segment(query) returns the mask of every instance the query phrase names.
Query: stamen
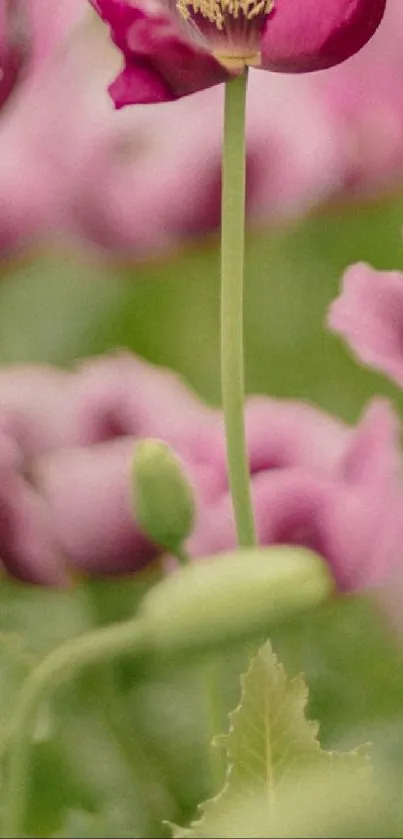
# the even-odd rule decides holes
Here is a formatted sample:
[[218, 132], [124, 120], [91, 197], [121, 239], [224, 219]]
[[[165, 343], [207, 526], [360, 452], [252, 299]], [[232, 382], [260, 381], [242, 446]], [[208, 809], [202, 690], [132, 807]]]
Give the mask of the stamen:
[[274, 4], [274, 0], [177, 0], [177, 7], [183, 17], [187, 19], [191, 18], [193, 14], [198, 14], [215, 24], [218, 29], [222, 30], [225, 22], [229, 16], [236, 19], [242, 16], [246, 20], [252, 21], [256, 17], [269, 14]]

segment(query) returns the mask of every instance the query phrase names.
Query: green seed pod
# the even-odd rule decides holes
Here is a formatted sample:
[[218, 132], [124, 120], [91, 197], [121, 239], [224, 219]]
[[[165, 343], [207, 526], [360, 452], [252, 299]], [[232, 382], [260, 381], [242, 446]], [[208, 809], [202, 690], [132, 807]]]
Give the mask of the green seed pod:
[[133, 504], [137, 523], [153, 541], [174, 554], [180, 554], [183, 543], [192, 532], [194, 521], [195, 509], [192, 488], [183, 470], [180, 460], [165, 442], [155, 439], [146, 439], [136, 445], [133, 462], [132, 475]]
[[326, 600], [334, 590], [334, 584], [325, 562], [310, 551], [293, 547], [278, 546], [262, 549], [249, 549], [202, 559], [177, 571], [153, 588], [144, 598], [142, 614], [148, 624], [152, 644], [156, 650], [166, 655], [180, 655], [189, 651], [203, 651], [254, 638], [268, 631], [271, 625], [317, 605]]

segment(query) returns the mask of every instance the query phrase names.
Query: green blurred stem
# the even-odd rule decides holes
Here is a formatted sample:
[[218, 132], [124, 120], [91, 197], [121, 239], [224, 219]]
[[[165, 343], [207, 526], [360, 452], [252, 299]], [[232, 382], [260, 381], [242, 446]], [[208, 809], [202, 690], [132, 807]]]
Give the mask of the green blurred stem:
[[67, 642], [47, 656], [38, 666], [28, 678], [21, 692], [11, 726], [11, 734], [9, 742], [9, 755], [4, 812], [3, 836], [15, 839], [24, 835], [24, 829], [29, 767], [29, 755], [36, 718], [41, 703], [62, 681], [71, 677], [84, 666], [112, 660], [119, 655], [141, 655], [146, 652], [148, 647], [147, 634], [141, 620], [135, 619], [89, 632], [81, 637]]
[[243, 300], [244, 266], [246, 157], [245, 152], [245, 124], [247, 77], [246, 72], [242, 75], [226, 83], [225, 94], [225, 104], [222, 188], [221, 281], [221, 384], [226, 436], [229, 479], [239, 546], [250, 547], [256, 544], [255, 530], [250, 488], [250, 480], [245, 435], [244, 412], [244, 360], [243, 337]]

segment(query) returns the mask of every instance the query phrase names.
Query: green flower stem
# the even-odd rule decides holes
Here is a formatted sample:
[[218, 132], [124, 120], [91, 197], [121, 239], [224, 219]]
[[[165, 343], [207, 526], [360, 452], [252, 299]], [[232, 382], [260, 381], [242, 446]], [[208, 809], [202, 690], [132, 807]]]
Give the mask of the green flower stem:
[[115, 659], [117, 655], [144, 655], [148, 648], [148, 635], [142, 622], [136, 618], [125, 622], [89, 632], [85, 635], [67, 642], [46, 657], [38, 666], [27, 680], [20, 694], [12, 725], [12, 731], [8, 745], [9, 751], [9, 759], [4, 814], [4, 837], [15, 839], [24, 835], [24, 826], [29, 764], [29, 753], [36, 716], [42, 700], [62, 681], [70, 678], [83, 666]]
[[242, 75], [226, 83], [225, 104], [222, 192], [221, 287], [221, 384], [226, 436], [229, 479], [239, 546], [252, 548], [256, 543], [255, 529], [250, 489], [249, 471], [245, 437], [244, 414], [244, 375], [243, 320], [244, 245], [245, 233], [245, 122], [247, 74]]

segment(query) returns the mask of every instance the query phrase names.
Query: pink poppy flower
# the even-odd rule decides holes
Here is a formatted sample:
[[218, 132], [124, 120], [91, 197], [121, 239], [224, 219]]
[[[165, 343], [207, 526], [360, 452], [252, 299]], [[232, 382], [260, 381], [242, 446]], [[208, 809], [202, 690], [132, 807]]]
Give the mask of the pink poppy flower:
[[69, 568], [95, 574], [114, 574], [138, 571], [162, 553], [161, 547], [152, 543], [133, 521], [130, 481], [130, 469], [136, 441], [146, 436], [160, 437], [174, 447], [186, 465], [198, 499], [212, 498], [222, 490], [220, 471], [213, 468], [215, 444], [211, 434], [216, 412], [202, 405], [173, 373], [155, 368], [126, 353], [86, 361], [69, 373], [44, 366], [16, 365], [0, 370], [0, 555], [2, 564], [10, 574], [36, 583], [59, 585], [69, 581]]
[[344, 338], [359, 360], [368, 366], [385, 374], [403, 388], [403, 273], [396, 271], [379, 271], [364, 263], [357, 263], [347, 269], [343, 277], [342, 293], [330, 306], [327, 318], [327, 324], [330, 329]]
[[[151, 541], [136, 524], [131, 505], [130, 469], [136, 441], [148, 436], [166, 441], [181, 459], [194, 491], [196, 506], [195, 528], [186, 546], [194, 559], [233, 548], [236, 541], [226, 468], [222, 413], [203, 404], [171, 373], [153, 367], [125, 352], [86, 361], [71, 371], [59, 371], [43, 366], [13, 366], [0, 372], [0, 558], [5, 569], [14, 576], [41, 584], [66, 585], [72, 570], [95, 575], [133, 574], [164, 554], [162, 548]], [[330, 566], [341, 590], [360, 590], [380, 584], [401, 560], [403, 497], [400, 474], [401, 458], [398, 447], [399, 423], [387, 401], [373, 402], [355, 429], [307, 404], [258, 396], [249, 400], [245, 411], [253, 497], [260, 542], [264, 545], [287, 543], [306, 546], [320, 553]]]
[[[403, 497], [400, 477], [401, 461], [399, 450], [399, 423], [388, 403], [381, 400], [372, 402], [357, 428], [353, 429], [313, 408], [299, 403], [260, 398], [249, 400], [246, 409], [247, 434], [250, 454], [252, 495], [260, 544], [293, 544], [307, 547], [319, 553], [328, 562], [340, 589], [344, 591], [359, 590], [378, 586], [402, 560], [403, 512]], [[189, 544], [191, 553], [196, 556], [223, 551], [237, 544], [230, 495], [226, 490], [219, 500], [205, 510]]]
[[[172, 249], [187, 240], [218, 229], [220, 221], [222, 118], [223, 88], [219, 86], [173, 104], [127, 109], [114, 113], [105, 89], [115, 53], [105, 28], [82, 24], [56, 60], [48, 61], [29, 83], [29, 95], [23, 95], [23, 89], [0, 123], [0, 253], [12, 253], [13, 249], [56, 236], [93, 246], [101, 256], [108, 253], [140, 259]], [[259, 221], [269, 213], [273, 221], [298, 216], [326, 197], [337, 175], [338, 165], [333, 129], [321, 112], [319, 98], [311, 92], [307, 78], [274, 74], [268, 87], [263, 73], [252, 72], [249, 82], [247, 131], [247, 211], [249, 220]], [[205, 124], [211, 126], [207, 138], [204, 131]], [[262, 113], [262, 94], [267, 106]]]
[[155, 0], [136, 2], [132, 0], [91, 0], [93, 6], [110, 27], [113, 40], [121, 51], [125, 61], [124, 69], [109, 88], [117, 108], [130, 104], [169, 101], [219, 83], [242, 71], [247, 64], [271, 71], [299, 73], [323, 69], [340, 63], [361, 49], [372, 36], [381, 21], [385, 7], [385, 0], [323, 0], [319, 15], [316, 0], [307, 0], [303, 5], [297, 0], [263, 0], [259, 2], [244, 2], [239, 0], [234, 4], [216, 0], [181, 0], [176, 4]]

